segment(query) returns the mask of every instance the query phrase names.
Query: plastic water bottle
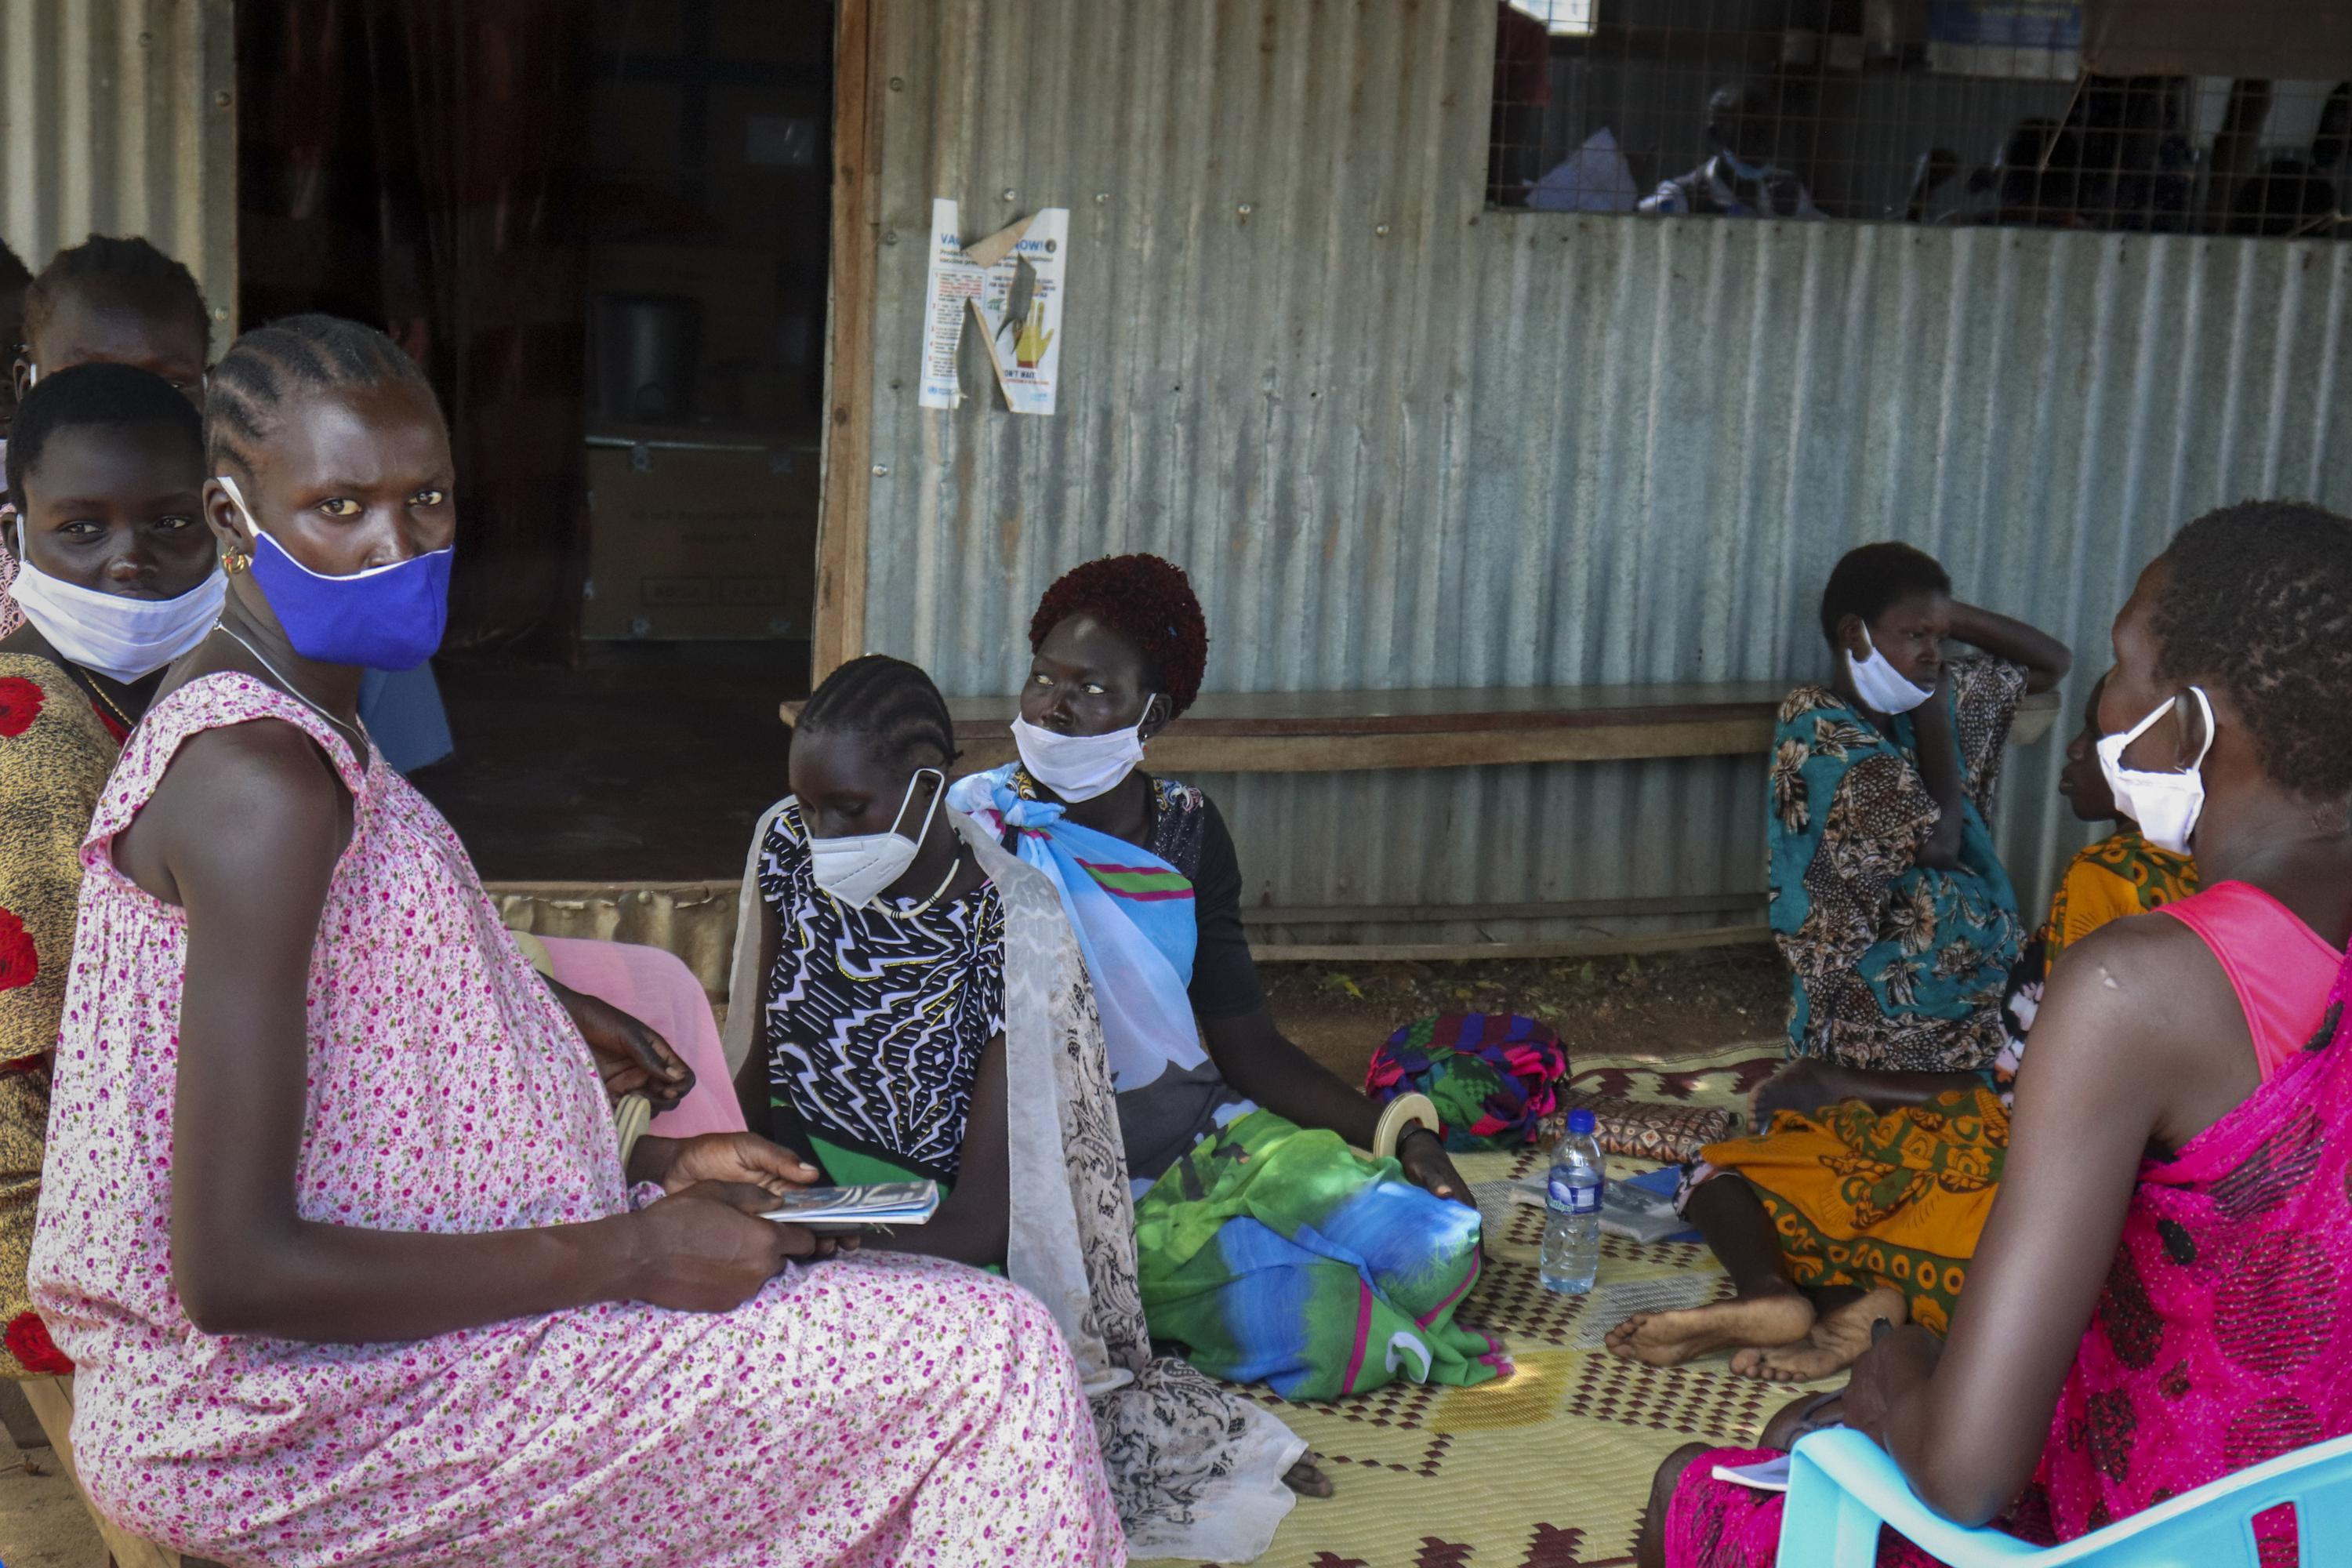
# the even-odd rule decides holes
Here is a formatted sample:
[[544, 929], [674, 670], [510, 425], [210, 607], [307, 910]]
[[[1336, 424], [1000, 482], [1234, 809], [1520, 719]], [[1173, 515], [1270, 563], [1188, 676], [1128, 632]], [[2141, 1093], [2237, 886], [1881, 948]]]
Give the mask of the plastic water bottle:
[[1546, 1227], [1539, 1264], [1541, 1284], [1549, 1291], [1575, 1295], [1587, 1293], [1594, 1283], [1600, 1258], [1600, 1215], [1606, 1180], [1604, 1161], [1595, 1137], [1596, 1121], [1591, 1110], [1570, 1110], [1564, 1136], [1554, 1150], [1548, 1183]]

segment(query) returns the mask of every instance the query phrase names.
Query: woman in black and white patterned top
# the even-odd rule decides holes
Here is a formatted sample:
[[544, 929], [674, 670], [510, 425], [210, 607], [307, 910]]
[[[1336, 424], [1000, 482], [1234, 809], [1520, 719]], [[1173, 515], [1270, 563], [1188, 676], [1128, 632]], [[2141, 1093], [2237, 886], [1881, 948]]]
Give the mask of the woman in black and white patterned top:
[[761, 1033], [767, 1048], [769, 1111], [787, 1110], [821, 1147], [811, 1150], [830, 1166], [854, 1163], [837, 1152], [877, 1158], [948, 1184], [957, 1177], [971, 1098], [984, 1051], [1003, 1030], [1003, 910], [992, 882], [936, 902], [890, 898], [850, 907], [816, 886], [808, 834], [797, 804], [786, 805], [763, 837], [758, 879], [761, 898], [781, 933], [769, 966]]
[[759, 996], [760, 1014], [735, 1084], [749, 1125], [817, 1163], [836, 1184], [929, 1178], [950, 1189], [932, 1222], [866, 1243], [992, 1267], [1003, 1263], [1010, 1227], [1003, 1055], [1003, 908], [941, 800], [954, 742], [945, 705], [927, 674], [904, 661], [871, 655], [837, 669], [803, 708], [788, 765], [793, 792], [764, 822], [756, 869]]
[[[871, 656], [836, 669], [803, 707], [793, 734], [789, 796], [763, 816], [744, 871], [727, 1039], [747, 1121], [847, 1184], [928, 1177], [951, 1188], [929, 1223], [866, 1236], [865, 1249], [918, 1252], [1003, 1271], [1047, 1305], [1080, 1361], [1114, 1498], [1136, 1556], [1244, 1562], [1263, 1553], [1291, 1500], [1286, 1473], [1315, 1475], [1303, 1441], [1266, 1411], [1153, 1346], [1142, 1304], [1118, 1118], [1095, 995], [1076, 939], [1051, 881], [950, 811], [943, 776], [955, 759], [952, 725], [940, 692], [919, 668]], [[1022, 1215], [1020, 1247], [1012, 1247], [1014, 1210]]]

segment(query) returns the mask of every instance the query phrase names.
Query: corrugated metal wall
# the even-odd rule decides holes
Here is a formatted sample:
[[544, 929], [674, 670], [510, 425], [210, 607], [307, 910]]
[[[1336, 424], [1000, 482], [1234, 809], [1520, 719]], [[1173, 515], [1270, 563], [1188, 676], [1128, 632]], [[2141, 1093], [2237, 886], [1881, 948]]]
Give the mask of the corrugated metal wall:
[[0, 0], [0, 235], [37, 272], [55, 251], [95, 233], [142, 235], [191, 267], [215, 310], [215, 349], [228, 341], [236, 300], [234, 0]]
[[[1061, 568], [1103, 552], [1148, 548], [1191, 568], [1213, 628], [1212, 688], [1268, 689], [1811, 677], [1826, 662], [1811, 607], [1830, 563], [1853, 542], [1899, 536], [1940, 554], [1967, 595], [2054, 629], [2081, 652], [2071, 702], [2105, 665], [2106, 625], [2138, 567], [2189, 515], [2256, 491], [2352, 503], [2347, 321], [2352, 247], [1995, 230], [1576, 217], [1482, 210], [1494, 6], [1486, 0], [1172, 0], [1167, 5], [880, 0], [884, 90], [872, 483], [866, 644], [919, 660], [954, 694], [1013, 690], [1034, 596]], [[1204, 780], [1227, 806], [1256, 902], [1447, 904], [1745, 895], [1761, 889], [1761, 759]], [[929, 201], [956, 196], [972, 230], [1045, 205], [1073, 210], [1061, 413], [1043, 420], [1006, 415], [976, 366], [954, 414], [916, 406]], [[2056, 745], [2017, 753], [1998, 831], [2025, 897], [2037, 900], [2080, 834], [2053, 796]], [[1745, 921], [1750, 912], [1261, 932], [1264, 937], [1510, 940]]]

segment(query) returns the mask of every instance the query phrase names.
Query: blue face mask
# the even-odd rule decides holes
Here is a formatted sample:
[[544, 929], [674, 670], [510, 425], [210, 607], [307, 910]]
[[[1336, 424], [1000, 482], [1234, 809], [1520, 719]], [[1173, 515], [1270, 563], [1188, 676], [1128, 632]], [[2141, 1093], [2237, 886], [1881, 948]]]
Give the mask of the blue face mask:
[[342, 576], [321, 575], [302, 565], [257, 526], [234, 479], [217, 476], [254, 539], [253, 576], [297, 652], [312, 661], [393, 671], [409, 670], [422, 664], [437, 650], [446, 629], [448, 584], [454, 550], [446, 547], [402, 562]]

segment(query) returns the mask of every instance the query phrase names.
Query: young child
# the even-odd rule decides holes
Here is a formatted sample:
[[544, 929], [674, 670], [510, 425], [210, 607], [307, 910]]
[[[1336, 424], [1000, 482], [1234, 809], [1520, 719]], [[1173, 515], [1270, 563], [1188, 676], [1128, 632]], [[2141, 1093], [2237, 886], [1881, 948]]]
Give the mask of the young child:
[[413, 363], [373, 329], [313, 315], [246, 333], [212, 377], [206, 513], [231, 581], [220, 626], [172, 676], [124, 753], [89, 832], [75, 960], [79, 1005], [65, 1018], [32, 1282], [35, 1303], [78, 1370], [74, 1450], [91, 1504], [126, 1528], [204, 1557], [280, 1564], [869, 1562], [1108, 1564], [1124, 1560], [1083, 1388], [1052, 1316], [1010, 1284], [925, 1258], [837, 1258], [811, 1233], [759, 1217], [813, 1169], [750, 1133], [637, 1141], [625, 1163], [588, 1047], [505, 931], [450, 827], [369, 745], [355, 716], [362, 669], [412, 664], [440, 639], [456, 518], [448, 437], [434, 395]]

